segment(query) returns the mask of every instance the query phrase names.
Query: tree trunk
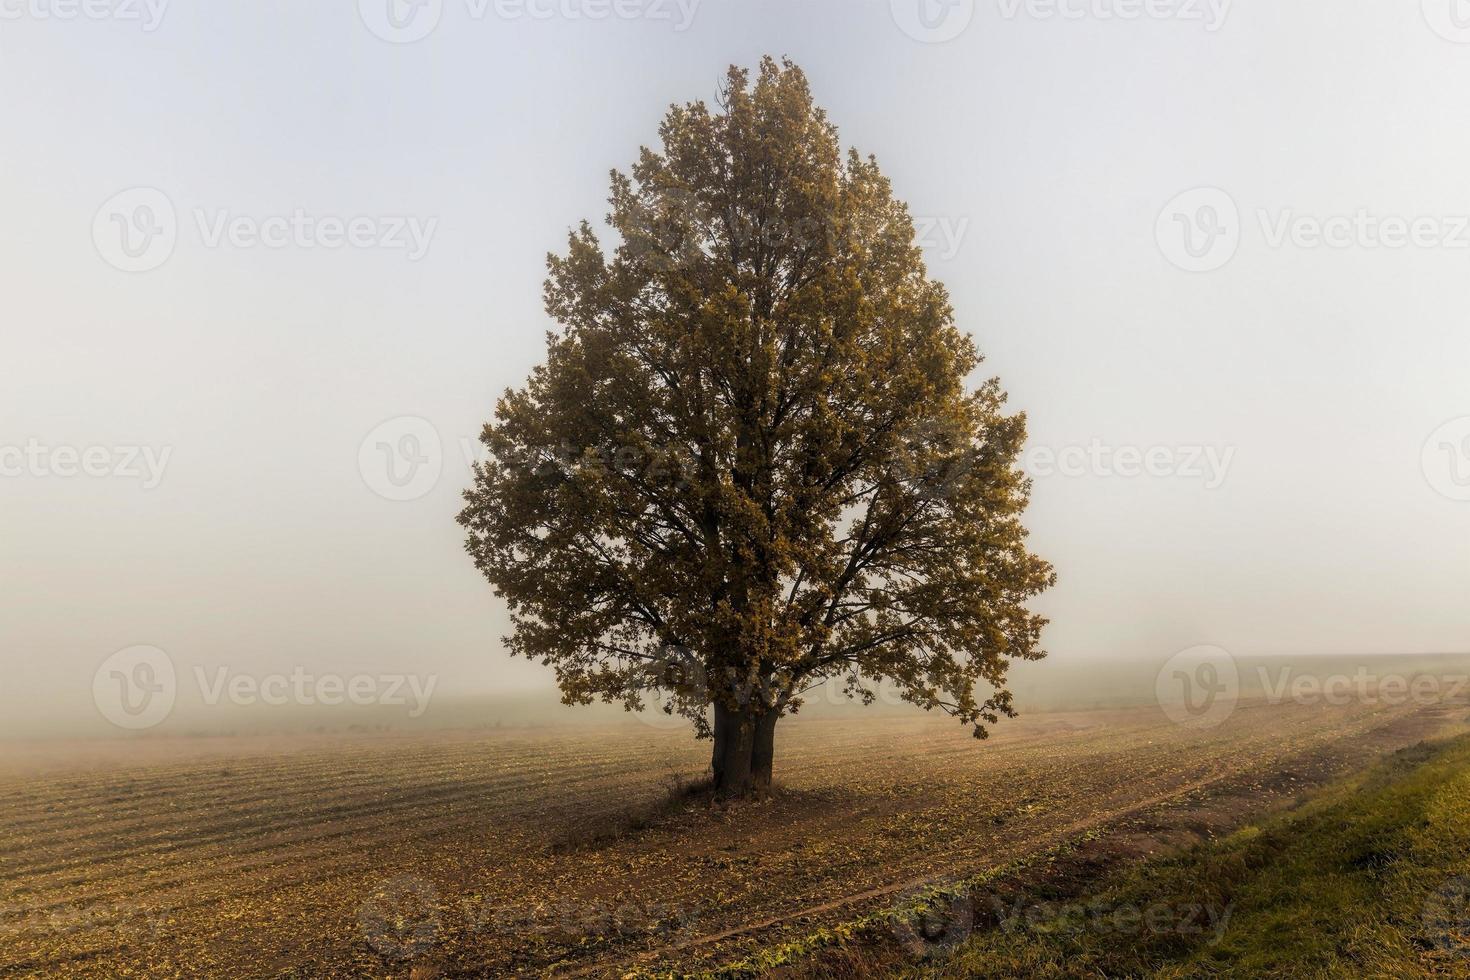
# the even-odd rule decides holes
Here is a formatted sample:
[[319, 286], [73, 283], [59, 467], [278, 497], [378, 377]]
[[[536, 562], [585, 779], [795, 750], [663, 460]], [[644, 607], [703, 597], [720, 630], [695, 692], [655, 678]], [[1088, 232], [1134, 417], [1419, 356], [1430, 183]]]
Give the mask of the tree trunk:
[[763, 795], [771, 789], [774, 748], [774, 733], [779, 711], [772, 709], [759, 713], [733, 711], [717, 703], [714, 710], [713, 748], [711, 765], [715, 795], [724, 800]]
[[714, 710], [713, 747], [711, 765], [713, 784], [717, 790], [723, 785], [726, 762], [725, 755], [728, 750], [731, 726], [728, 714], [717, 704]]
[[714, 711], [714, 750], [712, 761], [715, 796], [723, 800], [742, 798], [752, 795], [754, 788], [752, 763], [756, 724], [754, 718], [747, 713], [733, 711], [717, 702]]
[[774, 734], [779, 715], [779, 709], [771, 708], [757, 720], [752, 751], [752, 776], [754, 792], [760, 795], [768, 794], [771, 788], [774, 753]]

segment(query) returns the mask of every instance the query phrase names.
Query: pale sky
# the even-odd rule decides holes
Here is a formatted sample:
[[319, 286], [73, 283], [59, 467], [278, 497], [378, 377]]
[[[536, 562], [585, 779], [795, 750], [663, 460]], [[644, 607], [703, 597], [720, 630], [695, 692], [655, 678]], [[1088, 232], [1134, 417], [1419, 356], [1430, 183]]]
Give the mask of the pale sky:
[[[475, 436], [501, 390], [520, 383], [544, 352], [543, 259], [581, 218], [602, 221], [609, 169], [629, 166], [671, 102], [712, 98], [726, 66], [786, 54], [802, 65], [846, 144], [875, 155], [926, 231], [931, 273], [949, 286], [957, 313], [1030, 423], [1031, 447], [1072, 461], [1036, 476], [1032, 548], [1055, 564], [1061, 581], [1037, 606], [1053, 619], [1044, 644], [1061, 660], [1157, 659], [1202, 642], [1251, 655], [1470, 650], [1470, 501], [1470, 380], [1470, 132], [1464, 124], [1470, 40], [1443, 3], [1102, 0], [1031, 1], [620, 0], [613, 17], [595, 0], [483, 6], [478, 0], [267, 2], [0, 0], [0, 261], [5, 309], [0, 350], [0, 711], [17, 723], [95, 717], [93, 673], [114, 652], [142, 644], [164, 649], [181, 671], [433, 673], [441, 691], [505, 693], [548, 686], [550, 670], [503, 655], [504, 610], [465, 557], [456, 515]], [[377, 444], [437, 433], [439, 479], [398, 489], [371, 470]], [[1198, 187], [1219, 189], [1182, 199], [1199, 235], [1221, 228], [1223, 248], [1193, 259], [1174, 240], [1171, 200]], [[1116, 472], [1154, 448], [1153, 475]], [[1414, 227], [1414, 241], [1392, 248], [1396, 223]], [[1336, 245], [1314, 244], [1312, 225], [1325, 222]], [[396, 44], [392, 24], [424, 37]]]

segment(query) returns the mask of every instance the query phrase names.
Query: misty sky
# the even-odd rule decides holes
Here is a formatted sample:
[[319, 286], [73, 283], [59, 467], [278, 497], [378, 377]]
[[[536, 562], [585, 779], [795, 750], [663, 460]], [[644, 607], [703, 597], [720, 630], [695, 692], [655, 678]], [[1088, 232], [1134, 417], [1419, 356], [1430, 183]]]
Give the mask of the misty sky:
[[[455, 516], [480, 422], [543, 355], [542, 261], [582, 217], [602, 221], [609, 169], [629, 166], [671, 102], [712, 98], [726, 65], [786, 54], [802, 65], [847, 144], [874, 154], [920, 221], [931, 267], [1030, 426], [1033, 550], [1055, 563], [1061, 582], [1038, 606], [1053, 619], [1044, 644], [1060, 658], [1163, 658], [1195, 643], [1254, 653], [1448, 651], [1470, 649], [1470, 426], [1470, 310], [1470, 131], [1463, 125], [1470, 52], [1445, 4], [1160, 0], [1131, 20], [1129, 0], [1045, 3], [816, 0], [625, 0], [635, 17], [596, 18], [597, 0], [502, 6], [447, 0], [418, 9], [395, 0], [149, 4], [95, 0], [101, 20], [48, 0], [0, 0], [0, 264], [4, 301], [0, 371], [1, 708], [13, 719], [91, 716], [93, 671], [115, 650], [152, 644], [186, 668], [431, 672], [445, 691], [514, 691], [549, 684], [549, 671], [500, 652], [505, 613], [465, 557]], [[433, 455], [422, 484], [399, 486], [372, 471], [380, 443]], [[377, 36], [424, 29], [435, 28], [409, 44]]]

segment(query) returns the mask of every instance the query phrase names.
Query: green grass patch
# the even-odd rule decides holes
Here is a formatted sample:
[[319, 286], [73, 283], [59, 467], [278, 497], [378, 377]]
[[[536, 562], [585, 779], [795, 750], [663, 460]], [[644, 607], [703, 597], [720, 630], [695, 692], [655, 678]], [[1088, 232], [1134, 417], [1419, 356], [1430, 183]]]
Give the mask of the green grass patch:
[[987, 905], [984, 894], [973, 895], [975, 921], [988, 923], [956, 946], [938, 943], [928, 957], [893, 973], [916, 978], [1233, 977], [1470, 977], [1470, 737], [1403, 750], [1363, 775], [1336, 786], [1302, 808], [1173, 857], [1152, 860], [1116, 873], [1085, 898], [1047, 900], [1044, 894], [1020, 903]]

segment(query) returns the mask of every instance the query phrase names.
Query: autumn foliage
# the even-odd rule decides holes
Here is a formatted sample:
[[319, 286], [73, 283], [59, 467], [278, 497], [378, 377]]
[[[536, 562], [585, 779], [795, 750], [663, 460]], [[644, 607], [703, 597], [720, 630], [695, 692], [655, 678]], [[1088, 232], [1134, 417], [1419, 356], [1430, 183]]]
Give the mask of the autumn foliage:
[[718, 105], [672, 106], [660, 130], [661, 150], [644, 149], [628, 174], [613, 172], [608, 221], [618, 241], [609, 249], [585, 222], [571, 234], [565, 254], [550, 256], [545, 308], [562, 325], [524, 387], [505, 393], [482, 437], [488, 449], [460, 516], [473, 560], [511, 610], [510, 650], [553, 667], [567, 703], [611, 701], [642, 710], [652, 698], [714, 741], [712, 772], [722, 796], [757, 794], [770, 785], [776, 721], [800, 708], [804, 693], [835, 679], [853, 698], [871, 698], [875, 684], [891, 683], [917, 706], [949, 712], [983, 738], [987, 725], [1013, 712], [1005, 676], [1011, 659], [1036, 659], [1042, 621], [1025, 604], [1054, 580], [1049, 565], [1027, 552], [1021, 518], [1030, 486], [1017, 466], [1025, 418], [1007, 413], [997, 380], [966, 384], [982, 360], [969, 336], [957, 328], [945, 288], [928, 277], [909, 216], [872, 159], [846, 153], [798, 67], [766, 59], [755, 76], [732, 67]]

